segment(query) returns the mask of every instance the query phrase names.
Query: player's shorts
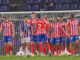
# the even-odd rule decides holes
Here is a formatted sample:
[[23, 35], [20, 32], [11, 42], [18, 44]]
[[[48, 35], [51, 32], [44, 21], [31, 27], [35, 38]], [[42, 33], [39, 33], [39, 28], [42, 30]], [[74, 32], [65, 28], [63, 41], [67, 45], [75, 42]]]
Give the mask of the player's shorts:
[[48, 38], [48, 41], [50, 45], [50, 42], [51, 38]]
[[70, 36], [69, 41], [70, 42], [74, 42], [75, 40], [79, 40], [79, 35], [72, 35], [74, 36]]
[[32, 40], [33, 42], [37, 42], [38, 40], [38, 39], [37, 35], [32, 35]]
[[57, 38], [53, 38], [50, 40], [50, 44], [60, 43], [58, 42], [60, 42], [60, 38], [58, 36]]
[[67, 40], [67, 44], [69, 44], [69, 37]]
[[39, 42], [43, 42], [43, 38], [45, 42], [47, 39], [48, 41], [46, 34], [42, 34], [38, 35], [38, 38]]
[[21, 43], [25, 43], [30, 42], [30, 37], [23, 37], [25, 38], [21, 38]]
[[12, 42], [12, 36], [3, 36], [4, 43], [5, 42]]
[[60, 37], [60, 42], [65, 42], [66, 38], [67, 37]]

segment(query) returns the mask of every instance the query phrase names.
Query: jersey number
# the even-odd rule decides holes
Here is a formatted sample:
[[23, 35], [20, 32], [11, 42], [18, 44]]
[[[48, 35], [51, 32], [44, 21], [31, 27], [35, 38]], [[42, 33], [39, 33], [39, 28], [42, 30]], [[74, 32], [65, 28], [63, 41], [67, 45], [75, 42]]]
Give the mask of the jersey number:
[[41, 24], [38, 24], [39, 29], [41, 29]]

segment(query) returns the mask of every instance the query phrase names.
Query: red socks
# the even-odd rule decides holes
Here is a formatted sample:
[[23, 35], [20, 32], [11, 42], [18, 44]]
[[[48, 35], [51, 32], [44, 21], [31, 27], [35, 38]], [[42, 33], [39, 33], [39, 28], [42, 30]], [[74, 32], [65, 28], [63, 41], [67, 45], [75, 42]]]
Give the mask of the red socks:
[[75, 52], [78, 51], [78, 48], [75, 48]]
[[5, 48], [6, 54], [9, 54], [8, 45], [6, 43]]
[[12, 45], [10, 45], [9, 48], [12, 53]]
[[63, 51], [65, 51], [65, 45], [63, 45]]
[[70, 52], [73, 56], [73, 50], [70, 50]]
[[61, 54], [61, 46], [59, 46], [59, 54]]
[[44, 47], [44, 53], [46, 56], [46, 47]]
[[40, 51], [42, 54], [43, 50], [42, 51], [43, 47], [42, 43], [40, 43], [40, 44]]
[[59, 47], [57, 46], [56, 52], [58, 57], [59, 54], [58, 51]]
[[50, 46], [48, 42], [46, 42], [46, 43], [48, 50], [50, 50]]
[[33, 55], [34, 53], [34, 44], [31, 45], [31, 51]]
[[55, 46], [53, 46], [53, 56], [55, 56]]
[[36, 50], [38, 51], [39, 48], [39, 44], [36, 44]]

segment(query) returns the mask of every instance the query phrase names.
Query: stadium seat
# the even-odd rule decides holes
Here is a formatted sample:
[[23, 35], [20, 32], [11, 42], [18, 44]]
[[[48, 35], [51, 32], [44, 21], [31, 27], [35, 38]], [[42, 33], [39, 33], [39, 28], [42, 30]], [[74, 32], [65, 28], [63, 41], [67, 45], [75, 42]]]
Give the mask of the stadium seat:
[[39, 6], [37, 5], [33, 5], [32, 8], [32, 10], [37, 11], [39, 10]]
[[35, 5], [36, 3], [40, 3], [42, 1], [40, 0], [36, 0], [38, 1], [34, 0]]
[[69, 10], [70, 8], [69, 4], [64, 4], [63, 6], [63, 10]]
[[0, 0], [0, 5], [2, 1]]
[[31, 11], [31, 7], [32, 6], [28, 5], [24, 7], [24, 10], [27, 11]]
[[62, 5], [61, 4], [57, 4], [56, 6], [56, 10], [61, 10], [62, 9]]
[[26, 0], [26, 3], [29, 4], [33, 4], [33, 0]]
[[49, 3], [49, 0], [44, 0], [44, 3]]
[[3, 4], [9, 4], [9, 0], [3, 0]]
[[7, 6], [1, 6], [0, 11], [4, 12], [7, 11]]
[[71, 6], [71, 10], [77, 10], [78, 8], [77, 4], [72, 4]]

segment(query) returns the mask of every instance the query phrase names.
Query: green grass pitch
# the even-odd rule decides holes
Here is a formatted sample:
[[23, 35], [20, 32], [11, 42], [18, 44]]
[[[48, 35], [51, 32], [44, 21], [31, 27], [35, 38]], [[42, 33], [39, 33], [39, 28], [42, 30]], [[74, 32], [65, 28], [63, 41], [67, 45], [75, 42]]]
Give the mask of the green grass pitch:
[[80, 60], [80, 56], [53, 56], [55, 57], [51, 56], [38, 56], [30, 57], [18, 56], [0, 56], [0, 60]]

